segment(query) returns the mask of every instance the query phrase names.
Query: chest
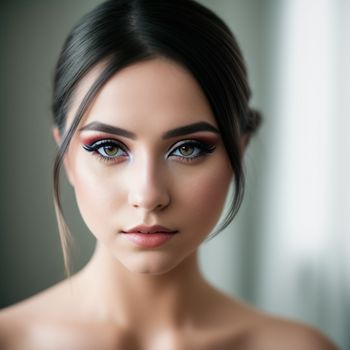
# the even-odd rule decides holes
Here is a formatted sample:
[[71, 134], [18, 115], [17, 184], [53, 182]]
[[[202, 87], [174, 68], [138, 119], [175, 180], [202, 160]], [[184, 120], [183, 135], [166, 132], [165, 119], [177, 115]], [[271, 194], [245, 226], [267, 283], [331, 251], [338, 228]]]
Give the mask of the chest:
[[23, 341], [21, 349], [36, 350], [119, 350], [227, 350], [231, 350], [237, 348], [239, 337], [235, 336], [231, 333], [198, 332], [194, 331], [185, 333], [160, 331], [149, 337], [146, 341], [138, 339], [133, 332], [129, 332], [110, 327], [94, 325], [86, 326], [50, 326], [46, 325], [32, 330]]

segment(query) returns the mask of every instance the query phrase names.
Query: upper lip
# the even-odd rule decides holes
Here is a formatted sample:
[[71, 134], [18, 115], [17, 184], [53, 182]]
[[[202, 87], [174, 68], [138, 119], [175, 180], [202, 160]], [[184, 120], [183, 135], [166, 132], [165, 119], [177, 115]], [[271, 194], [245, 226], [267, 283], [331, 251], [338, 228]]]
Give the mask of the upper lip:
[[139, 225], [127, 230], [123, 230], [122, 233], [175, 233], [179, 232], [177, 230], [173, 230], [160, 225], [149, 226], [143, 225]]

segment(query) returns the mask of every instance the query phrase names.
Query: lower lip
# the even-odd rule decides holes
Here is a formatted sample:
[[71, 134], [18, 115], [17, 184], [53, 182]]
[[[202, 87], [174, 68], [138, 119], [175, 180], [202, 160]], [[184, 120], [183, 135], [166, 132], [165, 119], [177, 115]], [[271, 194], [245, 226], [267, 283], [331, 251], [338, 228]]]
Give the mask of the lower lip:
[[123, 233], [123, 236], [127, 239], [131, 241], [135, 244], [140, 247], [149, 248], [153, 248], [158, 247], [164, 244], [168, 241], [173, 238], [176, 233], [153, 233], [149, 234], [135, 233]]

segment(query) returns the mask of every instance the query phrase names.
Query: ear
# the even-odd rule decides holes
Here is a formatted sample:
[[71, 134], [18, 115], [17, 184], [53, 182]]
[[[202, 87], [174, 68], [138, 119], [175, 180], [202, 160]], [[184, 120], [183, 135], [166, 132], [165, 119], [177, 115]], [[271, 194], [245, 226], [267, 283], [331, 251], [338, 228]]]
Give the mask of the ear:
[[52, 132], [53, 137], [57, 145], [59, 146], [61, 142], [61, 137], [60, 132], [58, 128], [59, 127], [53, 127]]
[[[69, 161], [66, 153], [63, 160], [63, 163], [66, 175], [67, 175], [67, 178], [70, 184], [74, 187], [73, 175], [72, 177]], [[60, 131], [58, 127], [54, 127], [52, 130], [52, 134], [55, 141], [58, 146], [59, 147], [61, 143], [61, 135]]]
[[250, 133], [246, 133], [242, 135], [240, 140], [241, 156], [243, 157], [245, 153], [245, 152], [250, 140]]

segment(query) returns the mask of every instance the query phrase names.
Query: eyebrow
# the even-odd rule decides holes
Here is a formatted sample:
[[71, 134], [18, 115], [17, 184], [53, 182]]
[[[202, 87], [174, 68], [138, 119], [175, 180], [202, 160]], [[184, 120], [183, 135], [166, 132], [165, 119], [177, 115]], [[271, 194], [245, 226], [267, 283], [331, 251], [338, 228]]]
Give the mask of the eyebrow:
[[132, 139], [136, 139], [136, 134], [133, 133], [124, 129], [110, 125], [99, 122], [92, 122], [88, 124], [79, 129], [79, 132], [87, 130], [98, 131], [117, 135], [125, 137]]
[[[199, 122], [183, 126], [170, 130], [166, 132], [162, 135], [162, 139], [167, 139], [180, 136], [202, 131], [207, 131], [219, 134], [219, 130], [208, 122], [201, 121]], [[127, 130], [117, 127], [99, 122], [92, 122], [79, 129], [79, 132], [87, 130], [99, 131], [116, 135], [132, 139], [136, 139], [136, 134]]]

